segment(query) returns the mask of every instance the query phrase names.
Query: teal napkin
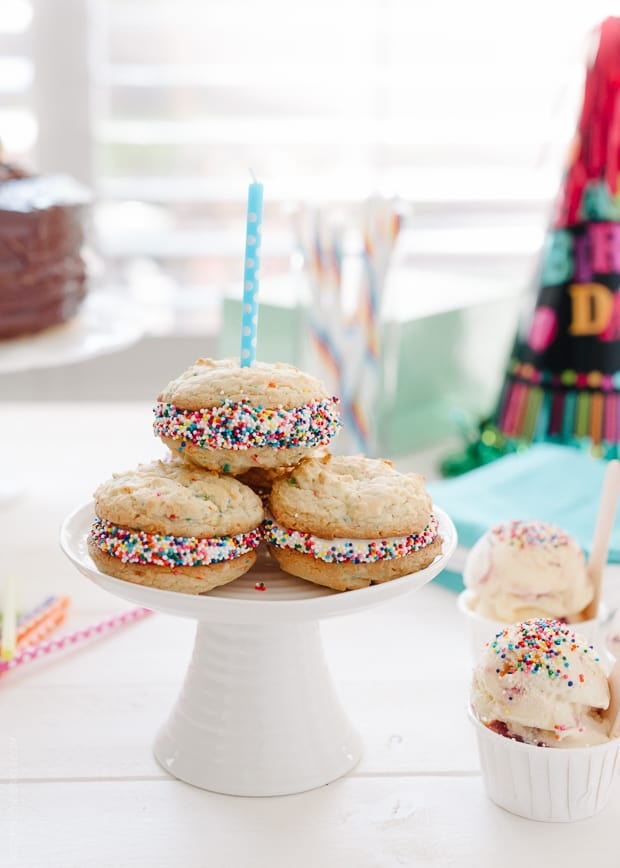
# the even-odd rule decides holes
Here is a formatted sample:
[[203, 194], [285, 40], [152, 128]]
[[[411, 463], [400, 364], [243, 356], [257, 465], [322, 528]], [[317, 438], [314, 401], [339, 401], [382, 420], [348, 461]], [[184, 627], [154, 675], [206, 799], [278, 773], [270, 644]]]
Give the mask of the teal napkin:
[[[584, 451], [567, 446], [537, 444], [524, 451], [509, 455], [461, 476], [429, 483], [428, 488], [435, 502], [450, 515], [457, 529], [460, 547], [467, 549], [490, 527], [499, 522], [514, 519], [544, 520], [558, 525], [575, 538], [587, 553], [591, 544], [606, 464], [605, 460], [594, 458]], [[609, 562], [620, 563], [620, 518], [617, 514], [609, 551]], [[440, 575], [436, 580], [456, 590], [463, 586], [455, 572]]]

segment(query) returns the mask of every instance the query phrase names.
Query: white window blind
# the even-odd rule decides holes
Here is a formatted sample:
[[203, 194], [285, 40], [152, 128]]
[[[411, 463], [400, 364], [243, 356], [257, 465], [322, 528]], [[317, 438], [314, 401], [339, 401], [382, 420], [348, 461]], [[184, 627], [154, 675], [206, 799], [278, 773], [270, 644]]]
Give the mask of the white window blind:
[[37, 135], [37, 125], [31, 101], [34, 71], [31, 28], [32, 14], [31, 4], [25, 0], [4, 0], [0, 16], [0, 141], [5, 154], [15, 159], [27, 162], [32, 161], [34, 147]]
[[[1, 133], [10, 155], [29, 157], [39, 127], [36, 169], [70, 171], [95, 187], [97, 244], [105, 260], [108, 279], [143, 298], [215, 304], [223, 288], [240, 283], [245, 199], [250, 166], [265, 185], [265, 224], [262, 271], [265, 282], [287, 274], [293, 242], [286, 207], [293, 202], [355, 201], [380, 190], [411, 202], [409, 229], [402, 242], [404, 260], [447, 270], [504, 271], [521, 279], [540, 241], [550, 200], [556, 189], [580, 100], [587, 31], [609, 12], [607, 3], [572, 4], [526, 0], [510, 11], [490, 0], [428, 3], [424, 0], [319, 0], [307, 5], [279, 0], [53, 0], [4, 0], [0, 26]], [[26, 100], [33, 69], [36, 124]], [[31, 6], [35, 39], [29, 41]]]

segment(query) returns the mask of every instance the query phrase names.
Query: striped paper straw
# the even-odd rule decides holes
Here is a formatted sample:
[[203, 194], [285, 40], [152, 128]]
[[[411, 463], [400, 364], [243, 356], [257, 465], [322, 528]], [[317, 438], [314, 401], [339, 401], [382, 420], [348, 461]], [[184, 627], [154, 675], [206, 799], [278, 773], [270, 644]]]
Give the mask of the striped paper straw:
[[343, 237], [344, 227], [339, 223], [328, 222], [318, 210], [312, 214], [311, 225], [305, 232], [300, 220], [297, 225], [298, 240], [311, 275], [312, 303], [309, 313], [310, 334], [311, 342], [324, 375], [341, 401], [341, 409], [345, 422], [349, 401], [345, 359], [346, 355], [345, 334], [342, 307], [342, 285]]
[[18, 652], [11, 660], [0, 662], [0, 674], [1, 674], [54, 652], [62, 650], [88, 640], [98, 638], [114, 630], [139, 620], [151, 614], [152, 610], [142, 607], [136, 608], [106, 619], [95, 624], [58, 638], [30, 647]]
[[46, 605], [41, 605], [29, 619], [20, 619], [17, 634], [17, 643], [18, 647], [26, 643], [31, 644], [36, 641], [40, 641], [52, 630], [43, 631], [40, 640], [36, 638], [46, 625], [53, 622], [56, 627], [63, 621], [70, 603], [70, 597], [62, 597], [60, 598], [50, 598]]
[[40, 616], [27, 624], [22, 629], [18, 629], [17, 640], [17, 648], [21, 650], [25, 646], [31, 646], [40, 643], [62, 624], [66, 618], [70, 602], [69, 597], [65, 597], [58, 600], [45, 614]]
[[52, 595], [39, 602], [31, 609], [21, 613], [18, 617], [17, 622], [18, 630], [26, 623], [41, 614], [45, 610], [55, 603], [59, 599], [56, 595]]
[[[33, 619], [46, 608], [56, 602], [58, 598], [55, 596], [51, 596], [38, 603], [32, 608], [24, 612], [18, 613], [16, 622], [18, 631], [25, 623]], [[0, 613], [0, 641], [2, 636], [1, 625], [2, 621], [1, 612]]]

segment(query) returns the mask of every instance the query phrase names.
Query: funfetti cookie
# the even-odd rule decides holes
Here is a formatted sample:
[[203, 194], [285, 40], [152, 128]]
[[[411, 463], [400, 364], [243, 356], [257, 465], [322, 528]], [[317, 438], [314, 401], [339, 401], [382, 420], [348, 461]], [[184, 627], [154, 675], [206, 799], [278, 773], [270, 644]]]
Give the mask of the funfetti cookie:
[[169, 462], [155, 461], [128, 472], [116, 475], [98, 487], [95, 493], [95, 519], [88, 541], [89, 552], [97, 567], [104, 573], [132, 582], [168, 590], [199, 594], [234, 580], [249, 570], [256, 560], [255, 550], [260, 542], [264, 511], [260, 498], [249, 488], [232, 477], [224, 477], [178, 461]]
[[[273, 485], [278, 478], [287, 474], [290, 468], [277, 468], [273, 469], [258, 467], [253, 467], [237, 477], [239, 481], [248, 486], [259, 495], [265, 506], [268, 506], [268, 501]], [[320, 447], [313, 451], [313, 457], [322, 457], [330, 454], [326, 448]]]
[[269, 501], [271, 515], [265, 521], [265, 537], [271, 552], [283, 570], [306, 580], [338, 590], [355, 589], [401, 577], [429, 566], [441, 552], [442, 540], [438, 532], [438, 523], [432, 512], [432, 501], [425, 489], [423, 477], [417, 474], [399, 474], [388, 461], [360, 457], [329, 456], [321, 459], [308, 459], [274, 483]]
[[330, 396], [320, 381], [288, 364], [255, 362], [252, 366], [242, 368], [236, 360], [200, 359], [160, 393], [155, 411], [154, 431], [172, 451], [183, 459], [221, 473], [239, 475], [253, 468], [275, 470], [296, 465], [302, 458], [313, 455], [315, 450], [328, 445], [337, 432], [340, 425], [337, 397]]

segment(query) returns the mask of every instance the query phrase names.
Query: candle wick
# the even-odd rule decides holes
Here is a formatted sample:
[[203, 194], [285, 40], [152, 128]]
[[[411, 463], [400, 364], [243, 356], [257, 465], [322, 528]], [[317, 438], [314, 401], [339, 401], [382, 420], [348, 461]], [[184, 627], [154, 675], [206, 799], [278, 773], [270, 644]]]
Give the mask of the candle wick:
[[250, 166], [249, 171], [251, 176], [254, 183], [258, 183], [257, 180], [256, 176], [253, 169]]

